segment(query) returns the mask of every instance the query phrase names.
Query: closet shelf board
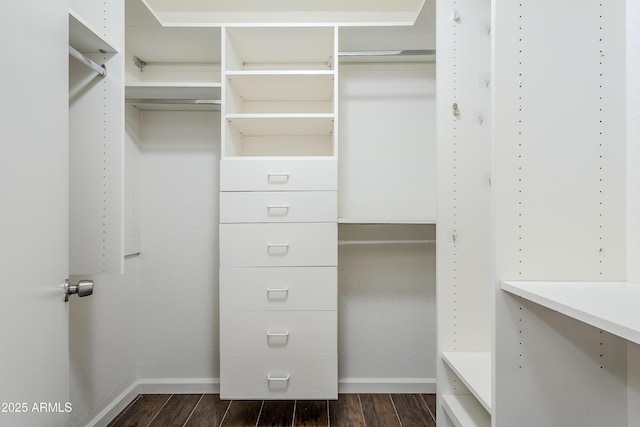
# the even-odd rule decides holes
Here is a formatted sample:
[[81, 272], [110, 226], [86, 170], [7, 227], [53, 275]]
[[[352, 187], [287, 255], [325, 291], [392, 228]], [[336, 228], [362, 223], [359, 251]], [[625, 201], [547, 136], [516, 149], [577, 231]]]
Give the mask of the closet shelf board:
[[431, 225], [436, 224], [436, 220], [428, 219], [400, 219], [378, 218], [343, 218], [338, 218], [338, 223], [343, 224], [396, 224], [419, 225]]
[[501, 289], [608, 332], [640, 345], [640, 310], [638, 310], [638, 301], [640, 301], [640, 284], [625, 282], [562, 282], [502, 281]]
[[491, 353], [487, 352], [443, 352], [442, 357], [444, 361], [455, 373], [473, 394], [488, 413], [491, 413]]
[[221, 99], [221, 83], [195, 83], [191, 82], [177, 83], [151, 82], [136, 82], [134, 83], [127, 83], [125, 87], [125, 93], [127, 98], [154, 99]]
[[322, 72], [318, 71], [309, 72], [301, 71], [279, 72], [246, 71], [227, 72], [227, 77], [234, 90], [246, 101], [308, 101], [329, 100], [333, 99], [334, 79], [333, 71]]
[[308, 114], [227, 114], [226, 118], [239, 132], [245, 136], [300, 135], [331, 135], [333, 131], [334, 114], [330, 113], [310, 113]]
[[69, 9], [69, 45], [73, 47], [80, 52], [85, 53], [97, 53], [101, 52], [108, 53], [116, 53], [120, 50], [113, 44], [108, 41], [74, 10]]
[[442, 407], [453, 422], [456, 427], [490, 427], [491, 423], [490, 415], [484, 409], [472, 395], [441, 395]]

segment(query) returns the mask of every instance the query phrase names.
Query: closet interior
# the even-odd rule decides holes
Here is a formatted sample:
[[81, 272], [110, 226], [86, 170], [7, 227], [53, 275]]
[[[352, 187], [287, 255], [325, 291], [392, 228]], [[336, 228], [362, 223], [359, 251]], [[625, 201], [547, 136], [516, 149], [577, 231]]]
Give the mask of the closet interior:
[[[138, 393], [215, 392], [228, 399], [335, 399], [338, 393], [438, 393], [439, 426], [640, 425], [639, 329], [635, 307], [640, 251], [631, 234], [638, 232], [637, 119], [637, 16], [637, 2], [590, 1], [580, 5], [478, 0], [402, 1], [398, 9], [359, 14], [345, 9], [335, 15], [324, 9], [306, 15], [289, 11], [245, 10], [191, 10], [155, 0], [126, 0], [121, 16], [125, 37], [78, 50], [108, 70], [100, 79], [84, 65], [70, 62], [70, 130], [72, 190], [72, 247], [79, 248], [75, 273], [94, 276], [103, 287], [121, 271], [136, 298], [125, 307], [135, 320], [133, 385], [89, 395], [102, 414], [90, 409], [72, 414], [79, 423], [116, 413]], [[70, 14], [70, 35], [90, 27], [79, 8]], [[104, 133], [96, 154], [87, 154], [86, 133]], [[72, 345], [72, 354], [95, 344], [86, 337]], [[76, 208], [73, 201], [92, 200], [90, 214]], [[72, 396], [86, 395], [80, 379], [72, 383]], [[89, 315], [85, 310], [73, 305], [71, 316]], [[103, 171], [94, 177], [84, 168]]]

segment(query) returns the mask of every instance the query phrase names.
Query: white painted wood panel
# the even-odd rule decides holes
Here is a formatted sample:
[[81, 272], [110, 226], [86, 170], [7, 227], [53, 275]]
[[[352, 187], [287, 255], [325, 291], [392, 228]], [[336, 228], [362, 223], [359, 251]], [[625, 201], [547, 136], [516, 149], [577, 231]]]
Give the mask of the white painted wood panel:
[[267, 266], [337, 266], [337, 223], [308, 223], [302, 224], [294, 223], [274, 224], [220, 224], [220, 267]]
[[337, 311], [234, 311], [223, 308], [221, 312], [220, 323], [220, 345], [225, 353], [257, 353], [287, 355], [298, 353], [326, 353], [333, 354], [337, 353]]
[[123, 65], [122, 54], [91, 54], [93, 60], [107, 66], [107, 77], [101, 77], [74, 59], [69, 62], [69, 134], [70, 238], [70, 274], [95, 274], [104, 273], [119, 274], [123, 271], [124, 253], [124, 116], [123, 107], [124, 95], [122, 69]]
[[377, 64], [350, 64], [340, 66], [339, 89], [339, 141], [339, 217], [344, 218], [368, 218], [382, 221], [391, 219], [421, 222], [436, 220], [435, 68], [434, 64]]
[[[257, 354], [243, 354], [221, 353], [221, 389], [220, 393], [222, 399], [337, 399], [337, 356], [333, 354], [314, 354], [310, 353], [288, 356]], [[290, 378], [287, 381], [268, 381], [269, 376], [278, 379]]]
[[[494, 45], [493, 108], [494, 173], [491, 186], [494, 195], [495, 285], [503, 281], [624, 281], [626, 277], [626, 198], [625, 73], [625, 3], [615, 1], [587, 1], [578, 8], [569, 3], [512, 2], [499, 1], [495, 4], [492, 36]], [[497, 425], [546, 426], [586, 425], [627, 426], [626, 343], [623, 339], [508, 293], [497, 290], [495, 328], [495, 421]], [[602, 396], [607, 396], [607, 404], [602, 406]], [[570, 27], [565, 17], [571, 13]], [[597, 406], [597, 411], [584, 411]]]
[[250, 268], [220, 268], [220, 299], [224, 301], [223, 309], [248, 311], [261, 310], [337, 310], [337, 267], [282, 267]]
[[337, 210], [337, 195], [335, 191], [308, 191], [304, 192], [220, 192], [220, 223], [281, 222], [336, 222]]
[[[29, 2], [4, 2], [0, 8], [0, 37], [3, 41], [3, 65], [0, 70], [0, 191], [2, 198], [0, 212], [0, 270], [2, 274], [2, 297], [0, 301], [0, 339], [2, 343], [0, 354], [0, 403], [0, 425], [16, 427], [65, 427], [69, 425], [69, 413], [65, 411], [69, 396], [69, 354], [68, 313], [62, 285], [68, 276], [68, 67], [68, 6], [66, 1], [52, 0], [36, 5]], [[61, 412], [39, 412], [39, 402], [50, 402], [60, 408]]]
[[286, 191], [337, 190], [337, 161], [333, 159], [288, 159], [276, 158], [272, 159], [256, 158], [230, 159], [225, 157], [220, 164], [220, 191]]

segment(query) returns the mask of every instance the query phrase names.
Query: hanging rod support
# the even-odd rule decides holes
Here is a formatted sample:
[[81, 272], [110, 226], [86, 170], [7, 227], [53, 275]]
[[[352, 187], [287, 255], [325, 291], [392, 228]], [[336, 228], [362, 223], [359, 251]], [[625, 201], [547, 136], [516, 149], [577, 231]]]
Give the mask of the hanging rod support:
[[95, 62], [82, 53], [77, 50], [71, 46], [69, 46], [69, 54], [77, 60], [90, 68], [102, 77], [106, 77], [107, 73], [106, 67], [104, 65], [100, 65]]
[[143, 68], [147, 65], [147, 63], [136, 56], [133, 57], [134, 63], [140, 70], [140, 72], [143, 72]]

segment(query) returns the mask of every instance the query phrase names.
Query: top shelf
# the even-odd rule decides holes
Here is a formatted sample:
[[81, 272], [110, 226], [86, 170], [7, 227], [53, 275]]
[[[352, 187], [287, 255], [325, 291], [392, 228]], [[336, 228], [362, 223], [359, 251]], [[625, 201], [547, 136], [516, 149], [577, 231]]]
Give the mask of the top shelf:
[[226, 28], [226, 71], [256, 70], [332, 70], [336, 53], [334, 43], [334, 27], [324, 27], [280, 28], [271, 27], [255, 28], [238, 28]]
[[118, 49], [111, 43], [103, 37], [86, 21], [74, 10], [69, 9], [69, 45], [73, 47], [80, 52], [85, 53], [117, 53]]
[[640, 284], [625, 282], [540, 282], [504, 281], [500, 283], [502, 289], [531, 301], [638, 344], [640, 344], [640, 310], [638, 310], [638, 301], [640, 301]]

